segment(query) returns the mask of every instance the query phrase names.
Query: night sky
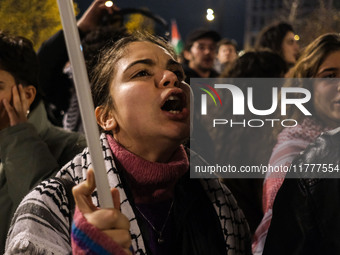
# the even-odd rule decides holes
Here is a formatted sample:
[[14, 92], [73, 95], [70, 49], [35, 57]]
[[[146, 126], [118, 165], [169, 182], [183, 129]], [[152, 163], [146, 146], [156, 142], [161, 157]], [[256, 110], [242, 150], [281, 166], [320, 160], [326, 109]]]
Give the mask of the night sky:
[[[224, 37], [235, 39], [241, 47], [243, 44], [244, 25], [245, 5], [245, 0], [186, 0], [182, 1], [176, 0], [125, 0], [116, 0], [115, 3], [121, 8], [147, 8], [152, 12], [160, 16], [170, 23], [170, 22], [174, 18], [176, 21], [183, 40], [189, 32], [200, 27], [204, 27], [213, 29], [219, 32]], [[212, 8], [215, 13], [215, 20], [212, 22], [207, 22], [206, 17], [206, 8]], [[86, 9], [93, 0], [77, 0], [81, 12], [85, 11]]]

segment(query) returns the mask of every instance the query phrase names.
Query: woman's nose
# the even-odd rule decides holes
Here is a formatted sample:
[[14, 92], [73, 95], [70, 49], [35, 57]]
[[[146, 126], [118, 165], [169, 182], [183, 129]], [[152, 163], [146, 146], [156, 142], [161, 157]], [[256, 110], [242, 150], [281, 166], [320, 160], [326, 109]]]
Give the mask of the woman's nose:
[[167, 70], [165, 70], [163, 74], [162, 78], [160, 82], [160, 86], [165, 87], [178, 87], [179, 85], [178, 77], [171, 71]]

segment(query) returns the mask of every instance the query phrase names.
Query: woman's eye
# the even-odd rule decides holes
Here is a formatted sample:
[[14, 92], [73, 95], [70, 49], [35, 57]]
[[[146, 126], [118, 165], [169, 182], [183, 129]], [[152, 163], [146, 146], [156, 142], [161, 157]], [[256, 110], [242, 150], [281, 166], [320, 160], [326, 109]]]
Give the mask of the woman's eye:
[[134, 74], [133, 78], [137, 77], [141, 77], [148, 76], [151, 74], [146, 70], [141, 70], [143, 71], [139, 71], [135, 76]]
[[321, 78], [336, 78], [337, 74], [336, 76], [336, 73], [330, 73], [325, 75]]

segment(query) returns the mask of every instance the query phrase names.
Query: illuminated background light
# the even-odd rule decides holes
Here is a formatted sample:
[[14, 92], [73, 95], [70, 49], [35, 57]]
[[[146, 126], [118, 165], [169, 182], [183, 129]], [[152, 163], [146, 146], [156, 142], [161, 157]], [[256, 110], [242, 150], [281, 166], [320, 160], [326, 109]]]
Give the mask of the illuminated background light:
[[113, 2], [111, 1], [106, 1], [105, 4], [106, 7], [112, 7], [113, 6]]
[[207, 9], [207, 14], [213, 14], [215, 12], [210, 8]]
[[214, 20], [215, 16], [212, 14], [207, 14], [206, 17], [207, 20], [210, 21]]
[[301, 40], [300, 39], [299, 35], [294, 35], [294, 39], [297, 41]]
[[208, 7], [207, 12], [206, 19], [209, 21], [213, 21], [214, 19], [215, 18], [213, 9], [209, 8]]

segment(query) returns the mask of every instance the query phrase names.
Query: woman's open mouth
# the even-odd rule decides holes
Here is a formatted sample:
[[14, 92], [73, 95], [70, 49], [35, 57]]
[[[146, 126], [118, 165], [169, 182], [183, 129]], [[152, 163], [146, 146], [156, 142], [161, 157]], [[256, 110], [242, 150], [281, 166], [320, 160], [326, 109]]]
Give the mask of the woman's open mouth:
[[186, 98], [183, 92], [182, 93], [178, 93], [174, 92], [170, 94], [163, 104], [161, 108], [164, 112], [165, 111], [169, 112], [173, 114], [179, 114], [181, 111], [182, 113], [183, 108], [185, 108], [186, 104]]
[[161, 108], [162, 111], [166, 113], [169, 118], [177, 121], [178, 120], [182, 121], [183, 120], [187, 119], [189, 115], [189, 109], [187, 105], [187, 97], [183, 91], [184, 90], [178, 89], [173, 89], [172, 91], [168, 93], [163, 102]]

